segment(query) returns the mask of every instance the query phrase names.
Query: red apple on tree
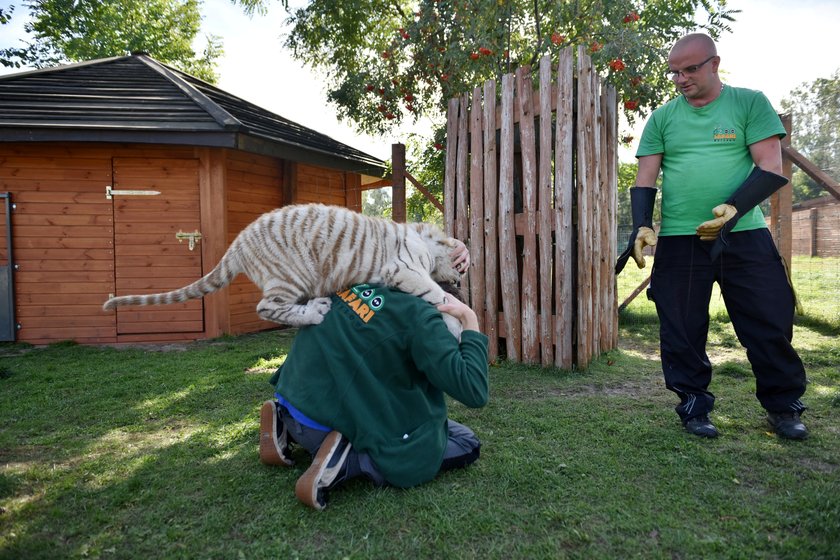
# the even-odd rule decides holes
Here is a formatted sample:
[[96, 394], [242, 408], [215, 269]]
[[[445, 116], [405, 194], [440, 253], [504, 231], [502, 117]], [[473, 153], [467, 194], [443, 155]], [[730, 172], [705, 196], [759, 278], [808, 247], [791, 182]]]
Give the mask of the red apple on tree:
[[625, 65], [621, 59], [619, 58], [612, 60], [609, 64], [610, 68], [611, 68], [616, 71], [622, 71], [625, 69]]

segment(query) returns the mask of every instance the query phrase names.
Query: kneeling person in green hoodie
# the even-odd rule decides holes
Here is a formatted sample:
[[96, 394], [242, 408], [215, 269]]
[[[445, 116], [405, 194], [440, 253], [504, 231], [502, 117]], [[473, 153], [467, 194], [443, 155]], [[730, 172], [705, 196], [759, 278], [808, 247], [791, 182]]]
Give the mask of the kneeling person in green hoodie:
[[[479, 458], [480, 441], [468, 427], [448, 419], [445, 393], [469, 407], [483, 407], [489, 398], [487, 337], [479, 331], [476, 315], [471, 308], [454, 297], [437, 308], [415, 296], [379, 285], [360, 285], [332, 295], [332, 307], [321, 324], [300, 328], [286, 361], [271, 378], [277, 400], [264, 402], [261, 411], [260, 460], [269, 465], [292, 465], [288, 449], [290, 443], [298, 443], [313, 455], [312, 464], [296, 483], [295, 494], [304, 504], [319, 510], [326, 506], [327, 493], [344, 481], [364, 475], [380, 486], [411, 487], [431, 480], [440, 471], [467, 466]], [[464, 328], [459, 342], [447, 329], [440, 312], [456, 317]]]

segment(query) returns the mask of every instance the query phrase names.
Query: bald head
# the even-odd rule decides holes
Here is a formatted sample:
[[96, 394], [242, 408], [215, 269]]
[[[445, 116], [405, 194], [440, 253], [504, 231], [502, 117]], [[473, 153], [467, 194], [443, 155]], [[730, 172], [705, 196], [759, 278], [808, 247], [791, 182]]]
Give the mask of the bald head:
[[699, 107], [708, 104], [719, 96], [722, 90], [722, 85], [718, 73], [718, 67], [720, 59], [717, 55], [715, 43], [709, 36], [701, 33], [694, 33], [685, 36], [676, 42], [670, 52], [668, 59], [669, 73], [676, 87], [691, 105]]
[[685, 36], [678, 40], [673, 46], [669, 56], [679, 56], [687, 51], [704, 53], [705, 57], [717, 56], [716, 45], [710, 36], [702, 33], [693, 33]]

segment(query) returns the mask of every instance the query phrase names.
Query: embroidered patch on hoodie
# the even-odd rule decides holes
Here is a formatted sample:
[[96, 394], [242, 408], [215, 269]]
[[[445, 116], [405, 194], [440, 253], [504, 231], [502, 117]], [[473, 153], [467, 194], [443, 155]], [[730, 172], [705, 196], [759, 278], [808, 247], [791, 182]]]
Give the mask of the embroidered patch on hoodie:
[[336, 292], [337, 296], [361, 318], [363, 322], [368, 323], [375, 315], [377, 311], [383, 307], [385, 303], [385, 299], [384, 295], [377, 293], [376, 289], [366, 284], [360, 284], [347, 290]]

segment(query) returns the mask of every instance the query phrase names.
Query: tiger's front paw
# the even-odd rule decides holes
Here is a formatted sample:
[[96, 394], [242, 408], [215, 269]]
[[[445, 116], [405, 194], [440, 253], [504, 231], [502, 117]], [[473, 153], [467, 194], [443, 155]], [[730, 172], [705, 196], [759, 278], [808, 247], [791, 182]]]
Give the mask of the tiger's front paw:
[[461, 335], [463, 328], [461, 322], [453, 316], [446, 313], [441, 313], [448, 330], [452, 333], [455, 338], [460, 341]]
[[316, 325], [323, 322], [324, 316], [331, 310], [331, 299], [328, 297], [322, 297], [309, 300], [304, 307], [304, 313], [308, 324]]

